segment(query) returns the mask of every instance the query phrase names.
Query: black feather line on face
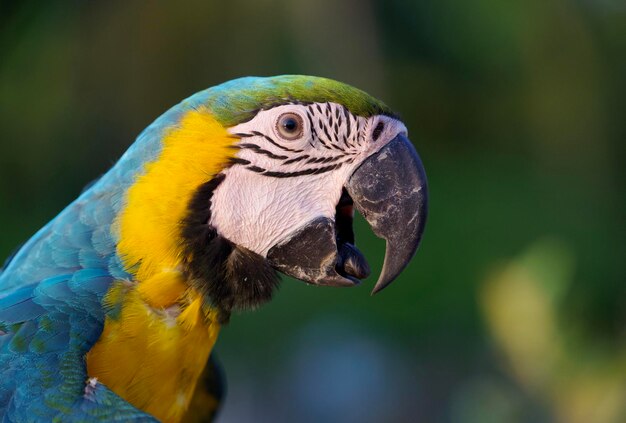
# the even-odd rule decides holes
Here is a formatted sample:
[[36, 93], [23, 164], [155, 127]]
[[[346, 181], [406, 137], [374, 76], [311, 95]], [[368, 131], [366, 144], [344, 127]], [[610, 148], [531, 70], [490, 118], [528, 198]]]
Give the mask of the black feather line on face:
[[346, 128], [346, 138], [349, 138], [351, 134], [351, 121], [350, 116], [351, 115], [347, 114], [346, 119], [347, 123]]
[[326, 134], [326, 139], [330, 142], [332, 146], [332, 139], [329, 133], [328, 128], [325, 124], [322, 128], [324, 132], [325, 136]]
[[273, 145], [285, 151], [300, 153], [304, 151], [304, 150], [288, 148], [278, 143], [270, 137], [269, 136], [258, 131], [250, 131], [255, 135], [264, 137], [268, 142], [269, 142]]
[[290, 159], [291, 160], [287, 160], [282, 164], [286, 164], [284, 165], [295, 163], [306, 159], [310, 157], [311, 156], [304, 154], [306, 155], [304, 155]]
[[217, 308], [220, 312], [220, 323], [227, 322], [233, 310], [253, 309], [270, 300], [274, 291], [278, 287], [280, 280], [277, 273], [262, 256], [235, 244], [220, 235], [210, 224], [211, 202], [214, 191], [225, 178], [225, 174], [218, 174], [211, 180], [199, 186], [188, 205], [187, 215], [181, 224], [181, 232], [183, 243], [184, 258], [183, 262], [185, 274], [190, 285], [203, 295], [205, 301]]
[[[315, 175], [325, 173], [340, 168], [346, 162], [343, 162], [332, 165], [323, 167], [315, 168], [311, 168], [298, 171], [291, 172], [269, 171], [265, 171], [261, 174], [264, 176], [278, 178], [285, 178], [298, 177], [308, 175]], [[250, 169], [249, 167], [245, 169]]]
[[263, 149], [259, 146], [255, 144], [247, 143], [243, 143], [238, 145], [239, 148], [244, 149], [248, 149], [252, 150], [258, 154], [264, 155], [270, 158], [278, 160], [285, 160], [289, 158], [288, 156], [281, 155], [277, 155], [267, 150]]

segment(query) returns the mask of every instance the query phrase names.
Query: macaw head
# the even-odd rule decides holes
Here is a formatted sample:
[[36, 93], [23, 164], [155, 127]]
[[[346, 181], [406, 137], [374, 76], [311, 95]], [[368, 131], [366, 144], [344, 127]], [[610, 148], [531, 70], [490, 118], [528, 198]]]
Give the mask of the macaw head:
[[[352, 222], [355, 208], [365, 218], [377, 236], [386, 240], [386, 252], [382, 271], [373, 289], [374, 294], [388, 286], [409, 263], [421, 239], [427, 212], [427, 189], [425, 172], [419, 157], [407, 136], [407, 127], [386, 105], [358, 89], [329, 79], [304, 76], [280, 76], [267, 78], [241, 78], [200, 93], [181, 104], [173, 136], [179, 144], [194, 137], [204, 137], [205, 141], [186, 151], [187, 163], [179, 158], [180, 172], [199, 172], [202, 176], [192, 188], [189, 197], [183, 199], [185, 211], [180, 223], [181, 239], [178, 257], [193, 286], [223, 310], [253, 307], [268, 299], [277, 283], [276, 270], [310, 284], [330, 286], [354, 286], [369, 275], [370, 270], [364, 255], [356, 248]], [[214, 135], [207, 135], [201, 124], [186, 122], [186, 114], [200, 114]], [[220, 164], [200, 169], [203, 156]], [[229, 140], [220, 143], [216, 137]], [[168, 173], [176, 178], [174, 169]]]

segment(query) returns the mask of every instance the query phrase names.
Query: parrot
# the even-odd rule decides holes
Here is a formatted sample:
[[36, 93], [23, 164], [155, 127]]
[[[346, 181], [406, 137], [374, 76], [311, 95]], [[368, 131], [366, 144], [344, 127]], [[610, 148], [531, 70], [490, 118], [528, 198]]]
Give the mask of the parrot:
[[222, 373], [212, 352], [221, 328], [227, 324], [232, 313], [255, 309], [270, 300], [280, 284], [280, 273], [314, 286], [347, 287], [359, 285], [372, 271], [363, 253], [356, 247], [353, 223], [355, 211], [361, 214], [376, 236], [387, 241], [382, 269], [372, 293], [380, 292], [399, 276], [415, 254], [425, 229], [428, 199], [425, 169], [402, 120], [385, 103], [354, 87], [331, 79], [300, 75], [238, 78], [196, 93], [164, 113], [148, 126], [112, 166], [10, 257], [0, 273], [0, 415], [2, 422], [158, 421], [169, 422], [211, 421], [219, 408], [223, 392]]

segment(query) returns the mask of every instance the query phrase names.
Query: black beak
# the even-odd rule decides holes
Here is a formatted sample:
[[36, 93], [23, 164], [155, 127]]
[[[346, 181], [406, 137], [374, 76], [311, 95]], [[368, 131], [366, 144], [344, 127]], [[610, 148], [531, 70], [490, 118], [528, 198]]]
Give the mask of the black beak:
[[427, 215], [427, 182], [424, 168], [414, 147], [405, 135], [400, 134], [374, 155], [366, 160], [352, 175], [346, 187], [358, 210], [370, 225], [377, 236], [386, 240], [386, 252], [382, 271], [372, 293], [376, 293], [388, 286], [402, 271], [408, 264], [417, 249], [423, 233]]
[[427, 186], [424, 168], [416, 151], [405, 135], [400, 134], [379, 151], [364, 161], [351, 176], [345, 188], [346, 192], [337, 208], [337, 215], [335, 221], [325, 218], [315, 220], [295, 234], [287, 242], [272, 247], [266, 256], [270, 264], [283, 273], [312, 284], [336, 286], [353, 286], [369, 275], [370, 271], [366, 260], [355, 246], [350, 217], [345, 217], [345, 208], [351, 211], [353, 203], [371, 226], [377, 236], [387, 241], [386, 252], [382, 271], [372, 293], [378, 292], [390, 284], [408, 264], [418, 247], [424, 228], [427, 212]]

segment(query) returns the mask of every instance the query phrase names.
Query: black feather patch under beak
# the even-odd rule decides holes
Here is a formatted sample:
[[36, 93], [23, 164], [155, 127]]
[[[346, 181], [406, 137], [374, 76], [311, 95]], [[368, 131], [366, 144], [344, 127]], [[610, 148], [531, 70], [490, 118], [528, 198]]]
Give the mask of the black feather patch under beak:
[[375, 154], [364, 161], [351, 176], [345, 188], [336, 210], [335, 222], [328, 218], [320, 218], [311, 222], [283, 243], [278, 244], [269, 250], [267, 258], [271, 266], [288, 275], [312, 284], [335, 286], [353, 286], [369, 275], [370, 269], [362, 253], [355, 247], [352, 227], [353, 205], [362, 214], [377, 236], [388, 241], [383, 268], [372, 293], [378, 292], [390, 284], [408, 264], [418, 247], [425, 225], [427, 210], [427, 188], [425, 172], [420, 159], [411, 143], [404, 135], [400, 134]]

